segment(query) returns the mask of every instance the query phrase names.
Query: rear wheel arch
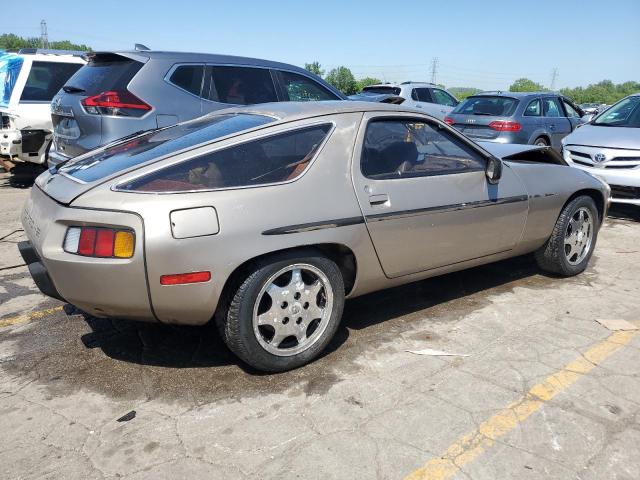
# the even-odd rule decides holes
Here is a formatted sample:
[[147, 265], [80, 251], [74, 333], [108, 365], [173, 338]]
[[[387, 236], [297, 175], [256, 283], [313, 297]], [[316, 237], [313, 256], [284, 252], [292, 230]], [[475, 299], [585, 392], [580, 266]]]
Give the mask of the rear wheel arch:
[[257, 266], [270, 260], [289, 256], [293, 257], [314, 254], [321, 254], [334, 262], [338, 267], [342, 275], [345, 289], [345, 295], [349, 294], [355, 284], [357, 273], [357, 261], [354, 252], [346, 245], [334, 243], [323, 243], [319, 244], [302, 245], [265, 253], [249, 259], [234, 269], [227, 279], [221, 293], [216, 311], [214, 316], [223, 315], [234, 293], [244, 280]]

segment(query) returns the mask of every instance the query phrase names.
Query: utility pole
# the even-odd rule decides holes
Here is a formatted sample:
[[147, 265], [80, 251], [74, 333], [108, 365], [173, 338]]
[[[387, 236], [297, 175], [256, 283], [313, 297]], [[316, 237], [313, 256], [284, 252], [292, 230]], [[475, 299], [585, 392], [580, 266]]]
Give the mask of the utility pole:
[[554, 69], [552, 71], [550, 88], [553, 92], [555, 89], [556, 81], [559, 75], [557, 66], [556, 68], [555, 66]]
[[41, 48], [45, 49], [49, 49], [49, 44], [46, 21], [43, 19], [40, 24], [41, 28], [41, 36], [40, 38]]
[[437, 76], [438, 62], [438, 58], [434, 57], [431, 64], [431, 70], [430, 68], [431, 74], [431, 83], [436, 84]]

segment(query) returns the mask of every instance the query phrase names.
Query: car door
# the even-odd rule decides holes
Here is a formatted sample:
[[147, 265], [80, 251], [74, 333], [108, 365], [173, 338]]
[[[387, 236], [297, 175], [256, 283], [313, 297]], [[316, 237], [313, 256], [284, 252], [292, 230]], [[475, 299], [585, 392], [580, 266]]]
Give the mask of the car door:
[[426, 113], [437, 118], [443, 119], [445, 115], [440, 112], [440, 106], [435, 103], [430, 91], [429, 88], [414, 88], [411, 94], [411, 98], [413, 101], [413, 106], [422, 110]]
[[571, 131], [575, 130], [575, 128], [583, 123], [585, 123], [577, 109], [565, 98], [561, 98], [561, 100], [566, 116], [569, 120], [571, 124]]
[[547, 132], [551, 140], [552, 146], [558, 150], [561, 146], [561, 140], [572, 131], [571, 123], [566, 116], [558, 98], [549, 96], [542, 98], [543, 105], [544, 121]]
[[438, 118], [442, 119], [449, 113], [457, 106], [459, 102], [452, 96], [447, 92], [441, 89], [437, 88], [431, 88], [431, 94], [434, 101], [439, 107], [439, 111], [441, 114]]
[[430, 119], [409, 114], [366, 113], [359, 132], [352, 167], [354, 186], [370, 236], [385, 274], [392, 278], [446, 266], [510, 250], [517, 244], [523, 230], [528, 207], [528, 199], [525, 187], [508, 165], [504, 166], [502, 179], [495, 185], [489, 184], [485, 173], [487, 156], [462, 136], [443, 124]]
[[209, 89], [202, 94], [206, 101], [203, 108], [206, 112], [224, 108], [220, 103], [228, 105], [246, 105], [273, 102], [277, 102], [279, 98], [276, 92], [275, 83], [270, 70], [265, 68], [250, 66], [224, 65], [208, 65], [204, 85]]

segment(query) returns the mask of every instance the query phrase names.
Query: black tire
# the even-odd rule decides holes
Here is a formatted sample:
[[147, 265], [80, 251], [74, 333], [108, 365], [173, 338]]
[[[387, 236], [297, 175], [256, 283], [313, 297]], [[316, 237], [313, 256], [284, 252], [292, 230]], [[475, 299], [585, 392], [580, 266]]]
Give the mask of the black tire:
[[538, 137], [534, 142], [534, 145], [539, 146], [549, 146], [549, 143], [546, 138], [542, 137]]
[[[344, 304], [344, 284], [341, 272], [336, 264], [316, 250], [309, 249], [302, 251], [287, 252], [273, 256], [257, 263], [232, 294], [228, 306], [224, 312], [216, 318], [221, 335], [228, 348], [243, 361], [258, 370], [268, 372], [281, 372], [293, 369], [308, 363], [314, 359], [322, 352], [336, 332], [341, 318]], [[295, 264], [308, 264], [320, 270], [327, 278], [333, 291], [333, 303], [328, 322], [324, 330], [308, 348], [294, 355], [280, 356], [267, 351], [259, 342], [253, 327], [253, 310], [256, 300], [267, 280], [282, 269]]]
[[[592, 255], [596, 245], [600, 222], [599, 214], [594, 201], [590, 196], [584, 195], [577, 197], [566, 205], [561, 212], [557, 220], [551, 235], [547, 242], [539, 249], [535, 252], [535, 256], [537, 263], [541, 269], [547, 272], [563, 276], [573, 276], [582, 273], [586, 268]], [[568, 261], [565, 249], [565, 235], [568, 230], [570, 221], [581, 207], [588, 210], [589, 214], [593, 220], [591, 238], [591, 243], [585, 256], [579, 263], [573, 264]]]

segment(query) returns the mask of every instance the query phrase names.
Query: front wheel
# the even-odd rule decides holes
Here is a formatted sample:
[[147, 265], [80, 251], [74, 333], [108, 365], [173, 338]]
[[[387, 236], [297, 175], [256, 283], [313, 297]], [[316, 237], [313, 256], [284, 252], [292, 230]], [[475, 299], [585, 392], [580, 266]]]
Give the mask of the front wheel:
[[259, 370], [273, 372], [285, 371], [304, 365], [318, 356], [327, 345], [337, 329], [342, 313], [344, 302], [344, 286], [341, 272], [334, 262], [313, 250], [303, 254], [284, 254], [261, 263], [246, 277], [235, 293], [220, 326], [225, 343], [240, 359]]
[[600, 221], [599, 216], [594, 200], [587, 195], [577, 197], [564, 207], [559, 216], [553, 231], [547, 243], [534, 254], [540, 268], [548, 272], [564, 276], [571, 276], [579, 274], [585, 270], [595, 248]]

